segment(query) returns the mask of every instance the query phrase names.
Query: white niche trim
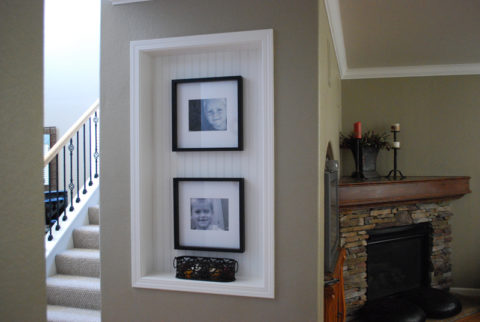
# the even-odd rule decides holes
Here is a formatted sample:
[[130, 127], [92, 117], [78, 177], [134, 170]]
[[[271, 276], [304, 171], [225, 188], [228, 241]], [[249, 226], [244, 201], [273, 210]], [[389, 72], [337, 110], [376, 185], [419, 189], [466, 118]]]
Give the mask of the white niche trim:
[[114, 5], [130, 4], [132, 3], [141, 2], [152, 1], [150, 0], [111, 0], [113, 6]]
[[[130, 43], [130, 99], [131, 213], [131, 255], [132, 287], [267, 298], [274, 298], [274, 125], [273, 72], [273, 30], [249, 31], [135, 41]], [[211, 152], [172, 152], [171, 115], [171, 80], [176, 79], [227, 76], [243, 76], [244, 151]], [[175, 250], [173, 234], [173, 177], [241, 177], [245, 179], [245, 253], [234, 253]], [[172, 265], [174, 257], [183, 255], [233, 258], [239, 262], [239, 269], [236, 275], [236, 281], [226, 283], [175, 279], [175, 270]]]

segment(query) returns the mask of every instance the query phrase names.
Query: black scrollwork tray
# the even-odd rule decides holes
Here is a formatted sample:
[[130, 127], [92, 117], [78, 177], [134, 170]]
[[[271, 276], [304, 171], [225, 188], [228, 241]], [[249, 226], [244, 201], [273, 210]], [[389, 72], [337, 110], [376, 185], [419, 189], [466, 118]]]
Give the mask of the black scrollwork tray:
[[238, 262], [232, 259], [224, 258], [199, 257], [195, 256], [180, 256], [174, 258], [174, 268], [176, 268], [176, 278], [185, 279], [210, 281], [227, 282], [235, 281], [235, 274], [238, 269]]

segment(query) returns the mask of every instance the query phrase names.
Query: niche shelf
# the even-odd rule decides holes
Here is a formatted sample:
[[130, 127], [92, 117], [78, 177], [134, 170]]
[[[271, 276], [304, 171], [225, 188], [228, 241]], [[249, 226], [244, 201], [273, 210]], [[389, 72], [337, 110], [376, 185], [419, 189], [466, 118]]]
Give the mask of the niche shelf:
[[[130, 93], [131, 215], [131, 249], [132, 287], [142, 288], [267, 298], [274, 298], [274, 136], [273, 67], [273, 30], [268, 30], [251, 31], [132, 41], [130, 45]], [[244, 151], [172, 152], [171, 115], [171, 79], [231, 76], [243, 76]], [[173, 234], [173, 177], [241, 177], [245, 179], [245, 253], [236, 253], [175, 250]], [[233, 258], [239, 262], [239, 269], [236, 275], [236, 281], [227, 283], [175, 279], [174, 257], [183, 255]]]

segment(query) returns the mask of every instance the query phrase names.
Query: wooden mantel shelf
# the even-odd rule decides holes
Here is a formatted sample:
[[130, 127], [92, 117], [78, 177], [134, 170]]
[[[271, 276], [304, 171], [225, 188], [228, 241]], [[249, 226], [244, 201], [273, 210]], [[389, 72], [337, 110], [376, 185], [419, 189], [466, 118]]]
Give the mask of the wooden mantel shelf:
[[341, 209], [371, 207], [385, 206], [399, 204], [426, 203], [457, 199], [470, 192], [469, 185], [470, 177], [464, 176], [458, 177], [408, 177], [404, 179], [392, 180], [394, 179], [381, 178], [377, 180], [359, 180], [348, 177], [342, 177], [338, 188], [339, 196], [339, 205]]

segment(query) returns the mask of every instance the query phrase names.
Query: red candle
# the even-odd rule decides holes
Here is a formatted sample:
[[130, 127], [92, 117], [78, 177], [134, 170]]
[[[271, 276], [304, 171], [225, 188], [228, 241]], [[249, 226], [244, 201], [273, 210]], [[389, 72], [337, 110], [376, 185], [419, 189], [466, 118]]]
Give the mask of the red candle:
[[357, 122], [355, 123], [354, 124], [354, 137], [358, 139], [362, 138], [361, 129], [361, 122]]

